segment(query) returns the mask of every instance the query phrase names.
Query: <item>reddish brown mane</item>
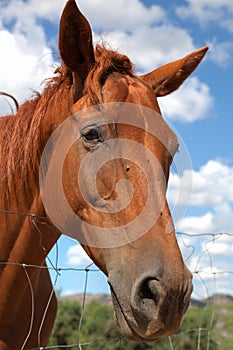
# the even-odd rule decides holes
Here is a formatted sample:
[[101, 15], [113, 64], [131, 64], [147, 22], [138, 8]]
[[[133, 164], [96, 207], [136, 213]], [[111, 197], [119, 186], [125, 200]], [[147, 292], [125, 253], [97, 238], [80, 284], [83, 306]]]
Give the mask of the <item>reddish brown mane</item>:
[[[3, 118], [2, 122], [5, 123], [2, 135], [2, 155], [1, 153], [2, 165], [0, 171], [1, 180], [6, 179], [1, 183], [5, 183], [6, 187], [3, 191], [6, 195], [12, 187], [12, 183], [16, 183], [15, 179], [23, 185], [23, 190], [27, 192], [29, 198], [31, 185], [29, 182], [27, 185], [23, 182], [32, 178], [30, 174], [34, 173], [34, 181], [37, 181], [39, 163], [42, 149], [41, 130], [44, 118], [47, 113], [51, 113], [51, 118], [54, 113], [61, 113], [65, 106], [70, 107], [69, 100], [70, 83], [68, 78], [60, 75], [55, 77], [47, 83], [43, 93], [36, 96], [31, 100], [27, 101], [20, 106], [16, 115]], [[49, 124], [48, 126], [48, 134], [49, 132]]]

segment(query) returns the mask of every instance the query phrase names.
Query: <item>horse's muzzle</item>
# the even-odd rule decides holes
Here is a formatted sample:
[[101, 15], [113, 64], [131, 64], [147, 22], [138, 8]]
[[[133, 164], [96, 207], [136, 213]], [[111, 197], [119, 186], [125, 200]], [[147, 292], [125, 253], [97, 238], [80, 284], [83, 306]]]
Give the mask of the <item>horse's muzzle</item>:
[[190, 272], [187, 270], [181, 284], [180, 283], [175, 287], [173, 282], [170, 286], [168, 281], [164, 282], [158, 278], [151, 275], [144, 276], [136, 280], [132, 287], [129, 303], [129, 307], [124, 308], [125, 301], [121, 304], [121, 297], [116, 295], [113, 289], [112, 290], [113, 303], [115, 308], [115, 316], [122, 333], [128, 338], [132, 340], [149, 341], [153, 341], [174, 333], [179, 329], [185, 312], [186, 312], [189, 302], [192, 289], [192, 278]]

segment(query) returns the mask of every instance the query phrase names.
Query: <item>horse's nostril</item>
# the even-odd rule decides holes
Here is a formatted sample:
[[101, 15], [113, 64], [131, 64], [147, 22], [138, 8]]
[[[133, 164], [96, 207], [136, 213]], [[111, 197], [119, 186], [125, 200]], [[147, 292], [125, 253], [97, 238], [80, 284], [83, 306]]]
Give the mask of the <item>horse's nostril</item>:
[[160, 283], [158, 279], [152, 277], [144, 278], [136, 283], [132, 291], [131, 305], [134, 311], [134, 313], [140, 315], [141, 320], [144, 319], [144, 320], [153, 318], [156, 313], [157, 307], [159, 303], [160, 297]]
[[156, 279], [149, 278], [144, 281], [143, 282], [140, 289], [140, 297], [142, 300], [145, 299], [152, 299], [156, 304], [157, 302], [159, 297], [158, 292], [158, 283], [159, 283], [157, 279]]

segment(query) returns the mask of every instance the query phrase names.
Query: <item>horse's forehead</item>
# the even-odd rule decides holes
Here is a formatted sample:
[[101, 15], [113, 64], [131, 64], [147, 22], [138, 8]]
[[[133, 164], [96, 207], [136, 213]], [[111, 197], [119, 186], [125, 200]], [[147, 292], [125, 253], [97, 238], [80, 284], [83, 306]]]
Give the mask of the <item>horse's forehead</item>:
[[[166, 123], [162, 117], [160, 109], [158, 104], [157, 99], [149, 85], [137, 77], [122, 75], [118, 73], [112, 73], [103, 86], [102, 93], [104, 94], [103, 98], [105, 103], [112, 102], [126, 102], [125, 107], [123, 109], [127, 115], [127, 122], [129, 122], [130, 114], [133, 119], [132, 125], [138, 126], [144, 130], [149, 130], [150, 132], [157, 132], [156, 137], [161, 140], [162, 144], [166, 147], [170, 154], [174, 153], [178, 146], [178, 140], [175, 134]], [[135, 130], [129, 127], [124, 124], [125, 133], [135, 132]], [[138, 115], [138, 119], [140, 119], [141, 123], [135, 125], [135, 119], [137, 113]], [[136, 108], [137, 105], [143, 108]], [[128, 109], [131, 113], [127, 113]], [[134, 103], [134, 106], [130, 105]]]
[[[102, 103], [123, 102], [133, 103], [137, 105], [148, 107], [152, 109], [161, 114], [159, 106], [156, 97], [151, 89], [148, 84], [144, 82], [140, 79], [136, 77], [122, 74], [117, 72], [112, 72], [109, 76], [102, 87], [100, 93], [102, 97]], [[74, 113], [93, 106], [93, 102], [89, 95], [85, 95], [77, 101], [73, 106], [71, 111]]]
[[103, 101], [106, 103], [111, 102], [126, 102], [129, 91], [129, 82], [127, 77], [121, 74], [117, 73], [112, 73], [108, 78], [102, 88], [101, 92], [103, 97]]

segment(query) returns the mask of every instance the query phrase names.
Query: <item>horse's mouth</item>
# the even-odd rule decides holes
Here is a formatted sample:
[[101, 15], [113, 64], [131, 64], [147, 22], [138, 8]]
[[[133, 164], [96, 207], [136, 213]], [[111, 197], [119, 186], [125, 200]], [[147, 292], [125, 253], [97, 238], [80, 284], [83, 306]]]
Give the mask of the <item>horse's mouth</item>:
[[161, 333], [159, 332], [157, 333], [149, 330], [150, 327], [149, 327], [145, 329], [141, 324], [136, 321], [134, 316], [133, 313], [125, 312], [122, 307], [117, 295], [111, 285], [110, 285], [112, 300], [114, 308], [114, 313], [116, 322], [123, 336], [129, 340], [137, 341], [139, 342], [152, 341], [156, 341], [160, 339], [161, 339]]

